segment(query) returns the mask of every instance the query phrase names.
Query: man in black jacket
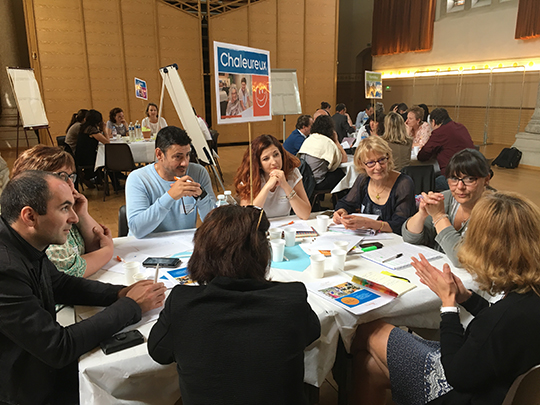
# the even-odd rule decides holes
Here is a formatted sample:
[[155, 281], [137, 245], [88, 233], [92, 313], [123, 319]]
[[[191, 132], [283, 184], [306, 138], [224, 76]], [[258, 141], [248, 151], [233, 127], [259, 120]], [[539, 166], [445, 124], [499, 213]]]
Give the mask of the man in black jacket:
[[[0, 217], [0, 326], [0, 404], [78, 403], [77, 359], [82, 354], [94, 348], [102, 341], [128, 325], [138, 322], [142, 313], [161, 306], [165, 297], [163, 284], [150, 281], [139, 282], [130, 287], [108, 284], [70, 276], [57, 270], [47, 257], [45, 251], [49, 244], [64, 244], [71, 226], [79, 221], [73, 209], [74, 200], [69, 185], [56, 174], [37, 171], [26, 171], [17, 176], [8, 183], [0, 198], [2, 213]], [[61, 304], [105, 306], [104, 310], [90, 318], [65, 328], [56, 323], [55, 306]]]
[[336, 114], [333, 115], [332, 118], [334, 121], [335, 129], [338, 135], [339, 143], [343, 142], [343, 138], [347, 137], [348, 134], [355, 131], [355, 127], [350, 125], [348, 121], [349, 118], [345, 104], [341, 103], [336, 106]]

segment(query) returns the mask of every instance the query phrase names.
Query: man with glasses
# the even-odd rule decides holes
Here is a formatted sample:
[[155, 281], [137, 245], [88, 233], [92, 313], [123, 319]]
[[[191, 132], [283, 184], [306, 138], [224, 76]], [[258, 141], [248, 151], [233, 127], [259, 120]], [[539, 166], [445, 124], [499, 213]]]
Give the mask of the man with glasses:
[[190, 163], [191, 139], [184, 130], [173, 126], [168, 126], [159, 131], [156, 140], [156, 154], [157, 162], [135, 171], [130, 174], [126, 183], [126, 194], [127, 216], [130, 235], [141, 238], [151, 233], [195, 228], [198, 214], [202, 220], [213, 209], [216, 200], [208, 173], [203, 167], [195, 163]]
[[474, 144], [468, 131], [464, 125], [451, 120], [446, 109], [442, 108], [435, 108], [430, 115], [432, 133], [428, 141], [418, 153], [417, 157], [419, 161], [426, 161], [435, 156], [440, 166], [440, 174], [435, 178], [436, 191], [449, 190], [445, 175], [445, 170], [451, 158], [458, 152], [467, 148], [475, 148]]
[[114, 247], [111, 232], [106, 226], [98, 224], [90, 215], [88, 211], [88, 202], [85, 196], [77, 191], [74, 186], [77, 179], [75, 172], [75, 163], [72, 156], [61, 148], [43, 145], [38, 145], [23, 152], [13, 164], [12, 177], [29, 170], [39, 170], [54, 173], [68, 184], [72, 192], [74, 203], [73, 209], [77, 215], [78, 221], [69, 231], [66, 242], [62, 244], [51, 244], [46, 251], [48, 257], [59, 270], [73, 276], [82, 277], [89, 277], [103, 267], [113, 257]]

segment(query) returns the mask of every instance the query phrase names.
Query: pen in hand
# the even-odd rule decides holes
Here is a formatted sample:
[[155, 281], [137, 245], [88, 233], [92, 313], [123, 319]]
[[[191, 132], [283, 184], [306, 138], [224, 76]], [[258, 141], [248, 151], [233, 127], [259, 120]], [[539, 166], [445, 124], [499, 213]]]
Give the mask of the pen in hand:
[[159, 274], [159, 270], [160, 266], [159, 262], [156, 266], [155, 276], [154, 279], [154, 283], [157, 283], [158, 278]]

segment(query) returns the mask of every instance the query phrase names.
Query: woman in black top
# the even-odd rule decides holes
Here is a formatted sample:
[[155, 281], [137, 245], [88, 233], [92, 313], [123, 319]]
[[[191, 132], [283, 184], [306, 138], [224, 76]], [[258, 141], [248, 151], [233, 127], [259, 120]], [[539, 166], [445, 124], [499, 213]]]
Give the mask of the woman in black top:
[[[104, 125], [102, 115], [99, 111], [91, 109], [87, 112], [85, 122], [81, 125], [79, 134], [77, 140], [77, 146], [75, 154], [75, 159], [77, 166], [94, 166], [96, 159], [98, 143], [108, 144], [110, 142], [107, 136], [103, 135]], [[88, 180], [96, 176], [96, 171], [88, 169], [84, 173], [85, 178]]]
[[[336, 224], [343, 224], [348, 229], [372, 229], [376, 231], [401, 233], [401, 226], [416, 210], [414, 191], [414, 185], [410, 177], [393, 170], [394, 166], [392, 151], [387, 142], [377, 136], [371, 136], [361, 141], [355, 153], [354, 160], [356, 169], [361, 173], [348, 194], [337, 203], [333, 219]], [[361, 213], [379, 215], [379, 221], [361, 216], [353, 216], [352, 213]]]
[[197, 404], [286, 404], [295, 405], [307, 403], [303, 393], [304, 365], [304, 349], [321, 335], [319, 320], [307, 302], [306, 286], [299, 282], [285, 283], [268, 281], [266, 277], [270, 258], [270, 252], [266, 234], [270, 223], [261, 209], [252, 206], [244, 207], [230, 205], [217, 208], [209, 213], [194, 235], [194, 252], [188, 264], [190, 277], [200, 285], [179, 285], [174, 288], [167, 299], [165, 307], [149, 336], [148, 349], [153, 359], [161, 364], [177, 363], [182, 398], [184, 405]]
[[[458, 257], [464, 268], [472, 274], [481, 289], [492, 294], [501, 294], [502, 298], [493, 304], [464, 287], [460, 279], [452, 273], [450, 268], [446, 263], [441, 271], [430, 265], [424, 257], [411, 259], [421, 282], [438, 295], [442, 302], [440, 332], [440, 343], [424, 340], [391, 325], [378, 321], [363, 325], [358, 328], [352, 350], [355, 366], [356, 393], [360, 403], [385, 404], [385, 388], [391, 388], [394, 402], [401, 404], [501, 404], [514, 380], [534, 366], [540, 364], [540, 350], [538, 343], [540, 336], [540, 209], [527, 199], [514, 193], [498, 192], [485, 195], [475, 206]], [[460, 322], [458, 304], [475, 316], [465, 331]]]

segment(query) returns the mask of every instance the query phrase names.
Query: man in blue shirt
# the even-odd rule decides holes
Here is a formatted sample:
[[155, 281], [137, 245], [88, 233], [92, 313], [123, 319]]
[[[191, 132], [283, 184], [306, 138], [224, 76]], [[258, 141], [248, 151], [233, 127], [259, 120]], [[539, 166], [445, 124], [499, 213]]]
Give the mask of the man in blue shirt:
[[190, 163], [191, 139], [184, 130], [173, 126], [167, 126], [159, 131], [156, 140], [156, 154], [157, 162], [134, 171], [129, 175], [126, 184], [126, 203], [129, 234], [141, 239], [150, 233], [195, 228], [198, 212], [201, 220], [214, 208], [216, 200], [208, 173], [200, 164]]
[[370, 116], [373, 115], [374, 109], [373, 110], [373, 106], [370, 102], [365, 109], [365, 110], [359, 112], [356, 118], [356, 123], [355, 125], [357, 129], [361, 128], [367, 121]]
[[284, 149], [291, 153], [291, 154], [296, 155], [303, 143], [305, 139], [309, 136], [313, 122], [312, 116], [308, 115], [301, 115], [298, 119], [296, 124], [296, 128], [289, 136], [286, 140], [283, 145]]

